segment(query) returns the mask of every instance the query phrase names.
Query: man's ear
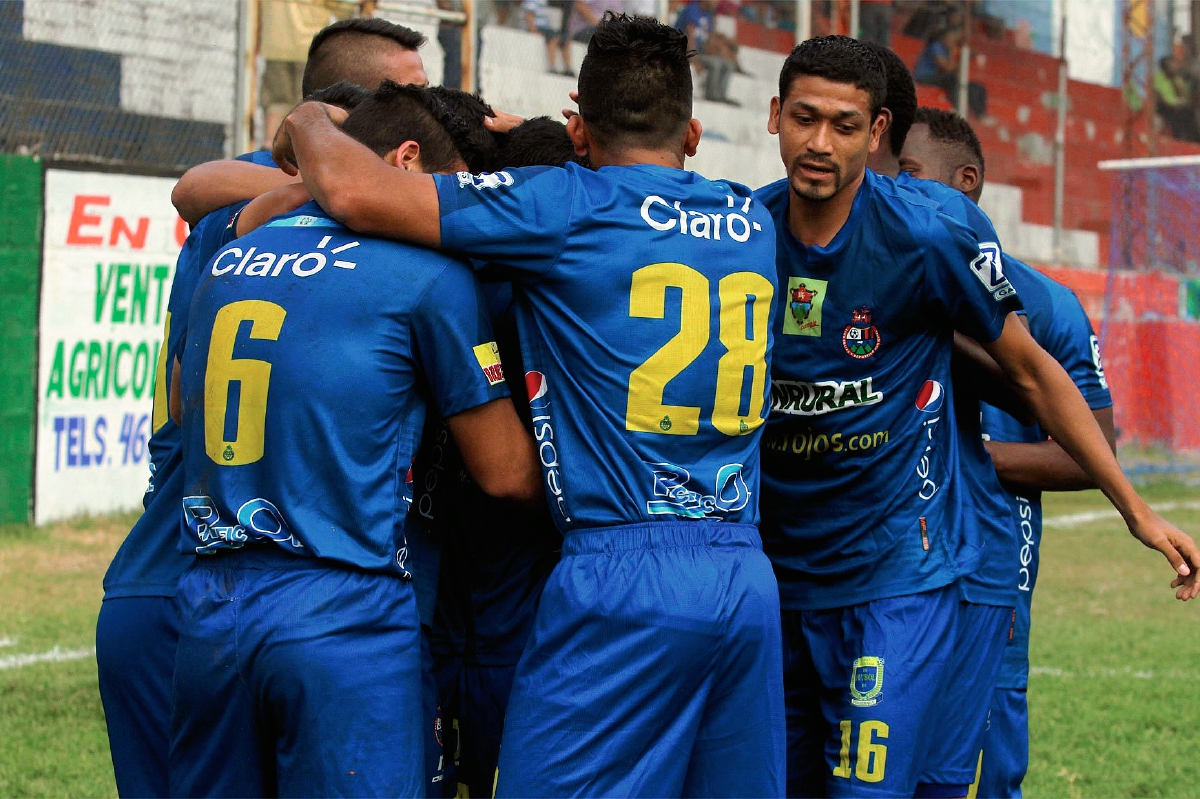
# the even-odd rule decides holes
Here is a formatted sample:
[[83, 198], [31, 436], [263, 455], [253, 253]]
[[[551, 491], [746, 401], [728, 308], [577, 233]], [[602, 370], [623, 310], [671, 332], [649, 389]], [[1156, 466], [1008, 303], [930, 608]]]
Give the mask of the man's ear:
[[567, 133], [573, 144], [575, 153], [580, 156], [587, 156], [589, 151], [589, 138], [586, 130], [586, 126], [580, 114], [576, 113], [569, 118], [566, 124]]
[[880, 113], [876, 116], [871, 126], [870, 133], [870, 141], [868, 152], [873, 153], [878, 149], [883, 132], [887, 129], [891, 122], [891, 113], [885, 109], [881, 109]]
[[981, 181], [981, 177], [978, 167], [973, 164], [964, 164], [956, 169], [953, 179], [953, 186], [968, 196], [974, 196], [979, 189]]
[[772, 135], [778, 135], [780, 127], [781, 97], [771, 97], [769, 117], [767, 127], [768, 133]]
[[686, 157], [695, 157], [703, 130], [702, 125], [698, 119], [693, 118], [689, 121], [683, 144], [684, 153]]
[[407, 140], [397, 148], [388, 152], [384, 157], [385, 162], [394, 167], [410, 171], [423, 172], [420, 160], [420, 144], [413, 140]]

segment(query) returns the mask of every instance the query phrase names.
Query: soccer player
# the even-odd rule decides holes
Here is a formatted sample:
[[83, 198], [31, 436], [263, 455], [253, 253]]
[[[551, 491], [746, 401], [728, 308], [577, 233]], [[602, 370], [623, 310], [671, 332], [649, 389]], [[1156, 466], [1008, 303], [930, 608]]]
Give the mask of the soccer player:
[[[1026, 698], [1031, 599], [1037, 576], [1042, 514], [1040, 500], [1042, 491], [1094, 488], [1095, 483], [1070, 456], [1037, 425], [1027, 426], [1000, 409], [985, 404], [982, 421], [995, 466], [1009, 490], [1005, 495], [1017, 520], [1018, 543], [1000, 559], [1019, 598], [1010, 637], [1005, 648], [997, 689], [993, 695], [980, 769], [973, 795], [992, 797], [1018, 797], [1028, 762], [1028, 711]], [[1084, 397], [1111, 447], [1116, 448], [1112, 403], [1103, 368], [1097, 339], [1088, 317], [1072, 291], [1010, 256], [1005, 257], [1006, 272], [1022, 296], [1032, 337], [1064, 367]], [[982, 148], [968, 122], [954, 113], [921, 107], [901, 157], [901, 168], [915, 176], [943, 182], [977, 202], [983, 188], [985, 169]]]
[[[316, 34], [310, 45], [302, 79], [303, 96], [307, 97], [314, 92], [344, 81], [369, 89], [377, 88], [385, 79], [403, 84], [427, 85], [428, 79], [418, 50], [427, 42], [424, 34], [379, 18], [356, 17], [335, 22]], [[193, 225], [214, 209], [255, 197], [275, 187], [293, 182], [292, 178], [273, 169], [274, 164], [263, 159], [263, 170], [249, 173], [255, 177], [247, 184], [224, 187], [224, 200], [208, 205], [193, 199], [196, 183], [202, 184], [209, 179], [204, 169], [186, 172], [172, 195], [172, 201], [183, 220]]]
[[[546, 509], [520, 510], [488, 499], [464, 473], [456, 450], [441, 431], [436, 431], [423, 486], [417, 512], [433, 522], [443, 543], [437, 605], [431, 639], [442, 692], [441, 700], [447, 731], [446, 748], [455, 755], [449, 766], [461, 795], [491, 795], [499, 753], [502, 729], [518, 661], [529, 638], [542, 588], [558, 558], [563, 541]], [[562, 123], [541, 116], [524, 122], [504, 136], [499, 163], [505, 167], [554, 166], [581, 161]], [[523, 422], [532, 432], [533, 426], [512, 303], [513, 291], [509, 281], [487, 277], [484, 270], [481, 283], [490, 306], [506, 378]]]
[[652, 20], [607, 14], [593, 37], [579, 75], [579, 113], [567, 125], [577, 152], [588, 154], [595, 173], [575, 165], [432, 178], [381, 169], [314, 104], [302, 105], [286, 120], [275, 146], [276, 157], [294, 161], [314, 197], [353, 229], [412, 240], [503, 265], [513, 279], [532, 418], [550, 511], [564, 537], [562, 559], [547, 581], [509, 703], [498, 775], [497, 795], [778, 795], [783, 791], [783, 730], [777, 588], [755, 529], [759, 432], [765, 413], [770, 321], [775, 299], [773, 232], [769, 217], [743, 186], [704, 178], [681, 168], [699, 142], [684, 35]]
[[[151, 479], [143, 500], [145, 511], [122, 544], [104, 578], [104, 597], [97, 623], [97, 658], [99, 681], [118, 790], [122, 796], [166, 796], [168, 788], [167, 765], [171, 684], [177, 637], [174, 598], [179, 577], [190, 561], [178, 552], [178, 533], [182, 492], [179, 429], [167, 413], [168, 388], [172, 382], [174, 357], [187, 325], [187, 310], [200, 268], [232, 237], [226, 229], [231, 219], [245, 204], [231, 201], [212, 206], [203, 213], [180, 213], [194, 226], [178, 258], [169, 303], [166, 334], [157, 369], [151, 440]], [[350, 77], [372, 87], [389, 77], [406, 83], [427, 81], [416, 49], [425, 40], [418, 32], [380, 20], [348, 20], [329, 26], [314, 38], [305, 75], [305, 86], [320, 91]], [[293, 180], [275, 168], [268, 152], [257, 152], [240, 157], [255, 164], [276, 183]], [[335, 105], [346, 105], [346, 93], [322, 98]]]
[[1063, 370], [1033, 342], [1013, 312], [1019, 307], [1010, 283], [969, 230], [939, 211], [934, 203], [864, 168], [887, 123], [880, 110], [886, 88], [883, 64], [866, 46], [846, 37], [821, 37], [799, 45], [785, 62], [767, 128], [777, 135], [788, 177], [757, 192], [776, 220], [780, 282], [819, 290], [804, 326], [786, 309], [776, 326], [771, 412], [763, 450], [762, 538], [779, 577], [783, 615], [789, 736], [788, 791], [794, 795], [912, 795], [917, 792], [932, 736], [950, 733], [925, 727], [943, 689], [954, 677], [961, 529], [956, 481], [958, 449], [949, 367], [955, 329], [980, 341], [1006, 372], [1042, 423], [1104, 487], [1138, 539], [1164, 551], [1175, 570], [1179, 598], [1194, 597], [1200, 555], [1191, 539], [1155, 515], [1127, 483], [1086, 405]]
[[[928, 728], [956, 728], [960, 734], [935, 736], [919, 781], [942, 796], [965, 795], [974, 778], [992, 696], [997, 680], [1017, 597], [1007, 554], [1017, 549], [1016, 527], [992, 462], [982, 440], [978, 374], [965, 359], [956, 357], [952, 368], [958, 448], [958, 471], [962, 554], [958, 559], [963, 575], [958, 582], [961, 602], [953, 658], [959, 665], [956, 677], [943, 689], [939, 704], [945, 710], [926, 723]], [[868, 156], [867, 167], [932, 200], [940, 211], [970, 229], [981, 249], [1003, 266], [1004, 260], [998, 236], [986, 214], [964, 194], [940, 182], [918, 179], [900, 169], [900, 156], [917, 110], [916, 88], [904, 62], [889, 48], [867, 43], [885, 66], [887, 89], [882, 111], [891, 118], [877, 149]], [[975, 565], [981, 548], [984, 558]], [[962, 341], [961, 334], [955, 334], [956, 344]], [[1020, 295], [1021, 283], [1014, 283]]]
[[[443, 415], [473, 477], [491, 495], [529, 501], [539, 492], [535, 449], [507, 397], [490, 327], [473, 276], [463, 263], [433, 252], [353, 234], [310, 203], [227, 246], [205, 267], [192, 304], [181, 369], [185, 544], [200, 556], [180, 580], [181, 628], [176, 670], [170, 761], [172, 795], [426, 795], [419, 629], [410, 575], [423, 564], [410, 562], [405, 535], [410, 490], [404, 481], [430, 405]], [[393, 170], [454, 171], [463, 163], [435, 116], [439, 109], [427, 90], [386, 83], [351, 113], [345, 129]]]

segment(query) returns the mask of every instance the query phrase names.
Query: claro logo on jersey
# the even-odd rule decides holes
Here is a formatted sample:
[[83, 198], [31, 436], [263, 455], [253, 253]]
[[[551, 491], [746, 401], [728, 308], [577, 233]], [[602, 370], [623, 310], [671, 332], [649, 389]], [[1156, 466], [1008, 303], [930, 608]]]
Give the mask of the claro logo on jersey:
[[477, 190], [496, 189], [513, 185], [515, 179], [507, 172], [473, 174], [465, 171], [456, 173], [460, 188], [472, 187]]
[[[744, 215], [751, 208], [752, 198], [746, 197], [739, 210], [733, 210], [726, 213], [710, 213], [683, 209], [679, 201], [668, 202], [658, 195], [649, 195], [642, 203], [640, 213], [643, 220], [652, 228], [659, 231], [677, 230], [680, 234], [707, 240], [722, 240], [722, 234], [736, 242], [746, 242], [750, 237], [752, 231], [758, 232], [763, 229], [758, 222], [750, 222]], [[728, 208], [735, 209], [735, 198], [727, 196]]]
[[532, 417], [533, 431], [543, 469], [545, 486], [561, 518], [568, 523], [572, 521], [566, 502], [561, 483], [561, 471], [554, 439], [554, 429], [549, 410], [550, 402], [547, 377], [542, 373], [537, 371], [527, 371], [525, 377]]
[[979, 247], [979, 254], [971, 263], [971, 268], [979, 279], [992, 295], [995, 300], [999, 301], [1011, 295], [1015, 294], [1015, 290], [1004, 274], [1001, 256], [1001, 251], [997, 243], [991, 242], [980, 242]]
[[[279, 254], [268, 252], [260, 252], [253, 246], [244, 251], [239, 247], [229, 247], [220, 252], [212, 262], [211, 272], [214, 277], [227, 274], [263, 277], [278, 277], [285, 266], [289, 266], [290, 272], [297, 277], [304, 278], [317, 274], [330, 264], [330, 258], [323, 252], [331, 242], [332, 236], [323, 236], [313, 252]], [[352, 241], [341, 244], [329, 251], [329, 255], [338, 256], [359, 246], [361, 242]], [[358, 263], [340, 258], [333, 258], [331, 265], [344, 270], [354, 270]]]
[[818, 416], [851, 407], [873, 405], [882, 402], [885, 394], [873, 390], [871, 376], [855, 381], [822, 381], [812, 382], [772, 380], [771, 395], [771, 409], [773, 413], [804, 416]]

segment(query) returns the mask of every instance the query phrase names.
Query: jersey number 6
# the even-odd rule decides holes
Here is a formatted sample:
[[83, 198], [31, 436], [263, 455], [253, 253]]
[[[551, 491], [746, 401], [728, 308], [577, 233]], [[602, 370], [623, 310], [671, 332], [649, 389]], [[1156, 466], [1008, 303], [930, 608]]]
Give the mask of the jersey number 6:
[[[697, 270], [681, 263], [656, 263], [634, 271], [630, 297], [630, 317], [664, 319], [668, 287], [681, 290], [679, 332], [629, 374], [625, 429], [630, 431], [672, 435], [697, 435], [701, 410], [698, 406], [663, 404], [666, 385], [699, 358], [710, 341], [712, 305], [709, 296], [710, 280]], [[767, 277], [751, 272], [736, 272], [721, 278], [718, 284], [719, 310], [719, 338], [726, 351], [718, 361], [711, 423], [716, 430], [728, 436], [745, 435], [761, 426], [766, 384], [766, 352], [769, 318], [774, 289]], [[747, 367], [752, 374], [747, 413], [740, 413]]]
[[[221, 307], [215, 318], [210, 339], [204, 390], [204, 425], [206, 454], [217, 465], [230, 466], [251, 464], [262, 458], [264, 449], [267, 398], [272, 365], [267, 361], [232, 357], [241, 323], [252, 322], [248, 338], [277, 341], [287, 312], [275, 303], [258, 300], [243, 300]], [[236, 412], [236, 432], [230, 441], [225, 438], [231, 383], [239, 382], [239, 397]]]

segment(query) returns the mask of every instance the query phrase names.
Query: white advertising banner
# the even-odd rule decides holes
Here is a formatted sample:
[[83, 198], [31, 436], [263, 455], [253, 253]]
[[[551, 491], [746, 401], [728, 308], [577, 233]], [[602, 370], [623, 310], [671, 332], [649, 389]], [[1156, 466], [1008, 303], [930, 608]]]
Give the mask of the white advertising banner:
[[[175, 262], [188, 230], [169, 202], [175, 179], [47, 169], [45, 176], [45, 229], [40, 303], [38, 409], [34, 519], [38, 524], [82, 513], [100, 513], [139, 507], [149, 474], [148, 442], [156, 417], [166, 418], [165, 390], [159, 362]], [[155, 393], [163, 394], [163, 401], [154, 405]]]

